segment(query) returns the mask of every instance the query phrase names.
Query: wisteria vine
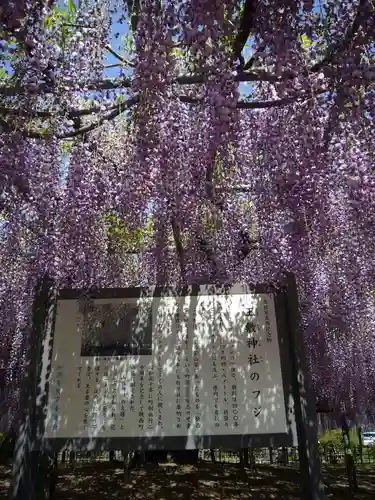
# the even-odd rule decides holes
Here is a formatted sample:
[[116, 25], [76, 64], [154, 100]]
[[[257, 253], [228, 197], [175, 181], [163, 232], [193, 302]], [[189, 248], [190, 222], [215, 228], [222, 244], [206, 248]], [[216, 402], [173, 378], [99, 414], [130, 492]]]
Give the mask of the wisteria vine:
[[[371, 0], [280, 1], [274, 0], [175, 0], [130, 2], [85, 0], [64, 10], [51, 1], [16, 1], [0, 3], [3, 63], [13, 68], [0, 82], [0, 357], [6, 361], [11, 401], [17, 407], [19, 382], [24, 370], [34, 286], [40, 276], [47, 272], [59, 285], [81, 288], [176, 283], [279, 282], [288, 271], [295, 273], [299, 289], [305, 339], [315, 387], [321, 401], [344, 402], [360, 411], [373, 411], [375, 374], [375, 317], [374, 274], [375, 264], [374, 95], [375, 61], [374, 56], [375, 12]], [[131, 44], [125, 57], [112, 47], [116, 24], [127, 22]], [[107, 50], [121, 67], [115, 79], [110, 79], [105, 72]]]

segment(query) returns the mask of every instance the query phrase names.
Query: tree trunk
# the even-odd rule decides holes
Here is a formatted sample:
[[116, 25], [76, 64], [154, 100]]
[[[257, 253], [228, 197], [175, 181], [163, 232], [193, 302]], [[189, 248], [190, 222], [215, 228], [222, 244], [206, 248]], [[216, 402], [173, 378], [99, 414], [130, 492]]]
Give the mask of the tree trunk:
[[171, 454], [176, 464], [190, 465], [194, 465], [198, 463], [198, 449], [194, 450], [187, 450], [175, 451], [171, 452]]
[[249, 464], [250, 468], [256, 471], [256, 461], [253, 448], [250, 449], [249, 458]]
[[346, 467], [349, 486], [351, 490], [356, 491], [358, 490], [358, 486], [356, 470], [355, 461], [354, 462], [353, 452], [350, 441], [350, 436], [349, 427], [345, 411], [344, 409], [341, 416], [341, 424], [343, 440], [344, 444], [345, 460]]
[[130, 473], [132, 464], [133, 453], [131, 452], [123, 452], [123, 460], [124, 476], [125, 482], [129, 477]]
[[363, 464], [363, 442], [362, 431], [361, 427], [358, 427], [357, 430], [358, 437], [359, 443], [359, 447], [358, 445], [359, 450], [360, 460], [361, 464]]
[[152, 450], [145, 452], [145, 461], [148, 463], [158, 464], [167, 461], [167, 457], [168, 453], [167, 451], [159, 450]]
[[244, 467], [249, 467], [249, 448], [244, 448], [243, 451], [243, 457]]
[[136, 468], [141, 466], [144, 465], [145, 461], [145, 452], [143, 452], [135, 451], [133, 456], [130, 461], [130, 468]]
[[284, 465], [288, 465], [289, 460], [288, 453], [288, 449], [285, 447], [282, 448], [283, 461]]

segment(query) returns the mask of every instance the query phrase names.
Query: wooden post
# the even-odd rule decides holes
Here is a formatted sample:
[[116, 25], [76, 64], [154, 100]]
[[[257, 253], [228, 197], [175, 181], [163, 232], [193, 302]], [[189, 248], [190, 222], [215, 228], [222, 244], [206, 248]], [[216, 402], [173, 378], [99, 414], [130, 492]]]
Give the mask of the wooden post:
[[243, 449], [243, 455], [244, 467], [249, 467], [249, 449], [248, 447]]
[[20, 425], [14, 453], [10, 492], [10, 500], [42, 500], [47, 493], [43, 485], [46, 480], [44, 463], [46, 459], [41, 452], [34, 449], [37, 433], [37, 420], [38, 410], [37, 406], [38, 382], [40, 374], [43, 337], [48, 315], [48, 307], [50, 303], [50, 292], [52, 283], [46, 275], [36, 285], [32, 316], [32, 321], [28, 343], [26, 374], [23, 383], [20, 402], [21, 410]]
[[357, 432], [359, 443], [359, 452], [361, 464], [363, 464], [363, 443], [362, 428], [360, 427], [357, 428]]
[[302, 500], [325, 500], [324, 484], [322, 479], [318, 446], [316, 405], [309, 378], [309, 374], [304, 355], [304, 348], [303, 331], [301, 327], [297, 289], [294, 276], [289, 274], [286, 281], [286, 295], [285, 293], [287, 315], [292, 377], [292, 388], [295, 405], [295, 410], [301, 478]]
[[345, 463], [346, 467], [349, 486], [351, 490], [356, 491], [358, 490], [358, 486], [356, 470], [354, 458], [353, 451], [351, 447], [349, 427], [345, 410], [345, 407], [342, 408], [341, 421], [342, 433], [343, 437], [345, 458]]

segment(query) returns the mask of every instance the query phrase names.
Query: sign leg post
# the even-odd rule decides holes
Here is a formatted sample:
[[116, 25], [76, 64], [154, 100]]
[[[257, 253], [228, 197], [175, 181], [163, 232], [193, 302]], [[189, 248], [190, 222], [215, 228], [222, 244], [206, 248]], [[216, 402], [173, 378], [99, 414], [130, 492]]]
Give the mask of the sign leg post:
[[305, 363], [303, 333], [301, 328], [297, 290], [294, 276], [290, 274], [287, 279], [286, 303], [288, 324], [292, 374], [292, 387], [295, 406], [295, 412], [298, 442], [302, 495], [303, 500], [325, 500], [324, 482], [322, 478], [318, 446], [317, 431], [316, 406], [309, 379], [308, 368]]
[[34, 450], [34, 446], [37, 429], [37, 416], [36, 402], [38, 381], [41, 365], [41, 352], [44, 329], [48, 309], [50, 281], [45, 277], [38, 282], [35, 291], [35, 297], [33, 306], [32, 321], [28, 347], [26, 373], [23, 383], [20, 404], [20, 419], [13, 460], [9, 500], [38, 500], [43, 498], [40, 494], [40, 486], [44, 480], [40, 452]]

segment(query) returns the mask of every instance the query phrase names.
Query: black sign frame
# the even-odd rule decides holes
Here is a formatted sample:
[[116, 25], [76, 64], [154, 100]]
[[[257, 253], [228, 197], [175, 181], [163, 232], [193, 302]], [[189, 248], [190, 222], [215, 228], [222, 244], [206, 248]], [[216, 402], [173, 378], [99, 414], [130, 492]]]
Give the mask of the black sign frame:
[[[271, 286], [262, 284], [248, 285], [248, 289], [256, 293], [274, 293], [275, 305], [286, 414], [289, 425], [288, 432], [281, 434], [202, 436], [196, 437], [195, 448], [237, 448], [275, 446], [275, 447], [292, 446], [295, 441], [289, 419], [290, 397], [293, 396], [303, 495], [304, 500], [324, 500], [324, 488], [321, 477], [317, 438], [316, 405], [310, 382], [304, 354], [304, 344], [299, 313], [297, 289], [294, 276], [290, 273], [284, 282], [277, 286]], [[12, 498], [20, 498], [30, 486], [26, 486], [31, 480], [30, 472], [33, 468], [30, 461], [34, 457], [67, 449], [77, 451], [114, 450], [167, 449], [171, 450], [186, 449], [186, 436], [155, 438], [44, 438], [45, 415], [48, 396], [48, 374], [46, 370], [45, 346], [50, 356], [52, 356], [54, 326], [57, 300], [82, 298], [83, 292], [79, 290], [62, 290], [58, 292], [54, 289], [53, 282], [47, 277], [43, 277], [36, 290], [29, 356], [29, 370], [35, 377], [29, 377], [24, 388], [22, 403], [24, 417], [20, 430], [17, 446], [20, 450], [13, 464]], [[148, 291], [140, 288], [92, 290], [88, 295], [91, 299], [136, 297]], [[174, 293], [194, 295], [200, 290], [198, 286], [178, 288], [172, 287], [154, 287], [154, 295], [160, 297], [166, 294]], [[223, 294], [227, 287], [223, 286]]]

